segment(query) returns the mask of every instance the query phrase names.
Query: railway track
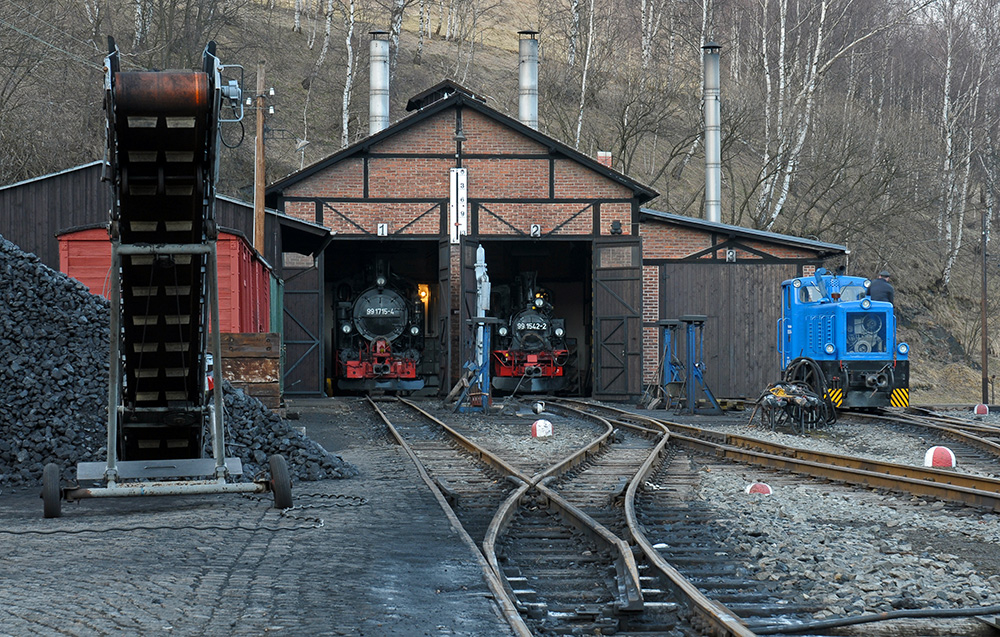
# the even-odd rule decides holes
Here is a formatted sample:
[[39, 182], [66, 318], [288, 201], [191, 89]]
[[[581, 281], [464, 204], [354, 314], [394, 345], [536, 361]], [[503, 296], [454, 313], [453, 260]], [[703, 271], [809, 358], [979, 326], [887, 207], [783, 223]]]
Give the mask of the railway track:
[[902, 412], [891, 410], [882, 410], [873, 414], [857, 413], [850, 417], [870, 423], [891, 423], [901, 430], [918, 433], [926, 438], [938, 439], [955, 453], [957, 460], [957, 470], [961, 472], [970, 472], [997, 476], [1000, 472], [1000, 427], [980, 420], [973, 420], [939, 413], [928, 409], [912, 407]]
[[[814, 476], [825, 495], [880, 507], [887, 491], [912, 493], [1000, 512], [1000, 483], [997, 479], [814, 452], [694, 426], [660, 421], [640, 414], [581, 401], [550, 400], [563, 446], [538, 444], [518, 448], [516, 441], [523, 440], [524, 421], [491, 415], [478, 422], [451, 415], [438, 417], [402, 399], [371, 403], [421, 468], [476, 550], [501, 608], [518, 634], [749, 635], [808, 630], [812, 635], [841, 634], [847, 624], [874, 620], [869, 617], [830, 617], [823, 623], [815, 618], [831, 615], [821, 600], [792, 594], [810, 583], [794, 572], [783, 575], [772, 559], [733, 541], [733, 524], [724, 507], [699, 498], [699, 484], [706, 474], [732, 474], [734, 466], [751, 466], [781, 488], [794, 489], [800, 475]], [[954, 634], [974, 634], [965, 627]]]
[[[802, 489], [799, 473], [821, 479], [825, 495], [880, 505], [886, 490], [936, 498], [996, 511], [1000, 482], [991, 477], [965, 476], [953, 472], [858, 460], [846, 456], [807, 451], [736, 435], [675, 423], [668, 423], [624, 410], [574, 401], [597, 411], [614, 423], [627, 421], [646, 426], [667, 425], [672, 443], [662, 462], [647, 474], [636, 503], [641, 531], [666, 560], [714, 600], [723, 603], [756, 633], [796, 632], [795, 625], [814, 634], [825, 634], [823, 630], [845, 630], [844, 626], [877, 620], [881, 617], [836, 617], [816, 622], [813, 614], [824, 609], [804, 596], [790, 600], [788, 578], [772, 563], [767, 570], [757, 569], [759, 555], [739, 555], [724, 507], [695, 497], [702, 476], [713, 472], [717, 475], [734, 471], [733, 462], [756, 465], [756, 475], [763, 475], [780, 489]], [[997, 612], [996, 606], [964, 609], [915, 609], [884, 613], [880, 619], [895, 617], [956, 617]], [[959, 620], [967, 625], [941, 633], [921, 623], [920, 634], [981, 634], [972, 620]], [[802, 588], [809, 578], [793, 580], [792, 588]], [[879, 488], [859, 491], [848, 485]], [[887, 634], [915, 634], [911, 631]]]
[[[703, 600], [711, 612], [692, 612], [688, 594], [701, 595], [692, 585], [664, 586], [662, 569], [669, 566], [642, 558], [638, 560], [630, 543], [616, 532], [626, 526], [622, 503], [629, 481], [622, 483], [620, 476], [636, 474], [644, 464], [652, 462], [665, 441], [664, 429], [628, 426], [629, 432], [616, 431], [607, 421], [567, 417], [560, 421], [560, 428], [580, 427], [590, 440], [531, 476], [409, 401], [399, 400], [370, 403], [441, 495], [489, 565], [491, 584], [512, 625], [519, 634], [695, 635], [713, 626], [726, 627], [716, 635], [751, 635], [723, 608]], [[484, 532], [486, 510], [496, 509]]]

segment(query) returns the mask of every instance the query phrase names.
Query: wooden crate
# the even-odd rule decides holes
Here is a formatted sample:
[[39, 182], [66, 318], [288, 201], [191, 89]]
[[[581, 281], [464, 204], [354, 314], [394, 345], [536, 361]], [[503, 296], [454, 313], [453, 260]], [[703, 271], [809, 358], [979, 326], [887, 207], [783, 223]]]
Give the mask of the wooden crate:
[[281, 407], [280, 378], [280, 335], [276, 333], [222, 333], [222, 377], [231, 382], [234, 386], [242, 389], [248, 394], [257, 398], [271, 410], [277, 410]]

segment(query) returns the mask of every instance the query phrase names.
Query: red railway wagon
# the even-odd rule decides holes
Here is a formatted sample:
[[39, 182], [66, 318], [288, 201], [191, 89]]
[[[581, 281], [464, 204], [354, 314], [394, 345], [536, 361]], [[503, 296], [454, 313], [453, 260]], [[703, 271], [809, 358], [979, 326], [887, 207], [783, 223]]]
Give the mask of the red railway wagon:
[[[241, 234], [221, 229], [217, 241], [219, 287], [220, 321], [222, 333], [259, 333], [270, 332], [271, 279], [274, 273]], [[109, 298], [110, 292], [111, 245], [105, 225], [101, 225], [66, 230], [58, 235], [61, 271], [87, 286], [90, 292]]]

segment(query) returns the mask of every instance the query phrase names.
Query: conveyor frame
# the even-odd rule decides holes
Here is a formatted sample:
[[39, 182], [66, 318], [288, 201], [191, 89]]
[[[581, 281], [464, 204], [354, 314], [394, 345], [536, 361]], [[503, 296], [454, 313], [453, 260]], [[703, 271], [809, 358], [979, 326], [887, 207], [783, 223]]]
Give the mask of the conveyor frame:
[[[243, 472], [240, 458], [225, 458], [225, 413], [221, 382], [208, 400], [205, 383], [209, 351], [220, 371], [222, 358], [214, 207], [221, 122], [242, 120], [241, 90], [235, 80], [223, 86], [222, 69], [242, 67], [220, 64], [213, 41], [205, 48], [202, 71], [121, 72], [119, 50], [111, 37], [105, 67], [108, 155], [106, 178], [111, 182], [113, 199], [109, 229], [112, 248], [109, 382], [106, 461], [78, 463], [76, 486], [61, 487], [59, 467], [51, 462], [43, 472], [44, 517], [59, 517], [62, 500], [130, 496], [274, 492], [276, 508], [292, 507], [289, 474], [283, 455], [270, 457], [271, 479], [252, 482], [229, 481]], [[212, 458], [202, 458], [206, 428], [211, 436]], [[232, 106], [234, 119], [222, 118], [223, 103]], [[81, 487], [87, 481], [103, 482], [105, 486]]]

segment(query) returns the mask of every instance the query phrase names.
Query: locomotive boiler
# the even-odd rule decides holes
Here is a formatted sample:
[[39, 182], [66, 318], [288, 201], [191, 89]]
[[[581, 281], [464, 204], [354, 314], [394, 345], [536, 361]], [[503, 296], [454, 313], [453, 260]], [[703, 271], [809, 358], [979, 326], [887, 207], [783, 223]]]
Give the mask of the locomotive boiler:
[[417, 285], [401, 277], [390, 275], [386, 265], [380, 263], [375, 274], [360, 280], [342, 282], [338, 287], [336, 309], [336, 323], [333, 336], [337, 385], [340, 390], [355, 391], [384, 390], [398, 392], [411, 392], [424, 388], [424, 382], [417, 369], [424, 343], [424, 312]]
[[778, 346], [785, 381], [801, 381], [837, 407], [850, 408], [904, 407], [908, 405], [909, 345], [897, 341], [896, 324], [892, 303], [871, 300], [867, 293], [870, 282], [865, 278], [831, 273], [820, 267], [813, 276], [791, 279], [782, 283], [782, 315], [779, 323]]
[[551, 393], [562, 389], [566, 383], [565, 369], [569, 356], [566, 339], [565, 319], [554, 317], [554, 310], [549, 292], [536, 284], [536, 273], [524, 273], [516, 278], [515, 284], [506, 289], [500, 288], [499, 301], [496, 305], [501, 323], [496, 329], [492, 344], [492, 387], [503, 392]]

